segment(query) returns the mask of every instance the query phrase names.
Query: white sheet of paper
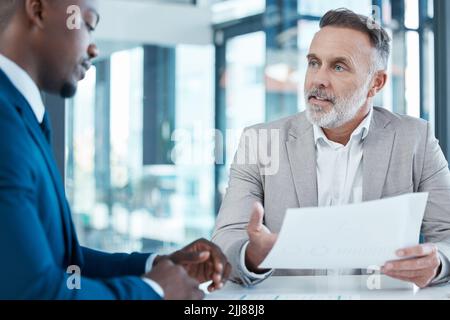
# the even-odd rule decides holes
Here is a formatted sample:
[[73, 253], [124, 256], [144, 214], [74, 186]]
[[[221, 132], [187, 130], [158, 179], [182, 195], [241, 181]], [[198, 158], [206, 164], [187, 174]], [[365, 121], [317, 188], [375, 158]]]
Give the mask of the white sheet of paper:
[[420, 229], [429, 193], [414, 193], [391, 198], [340, 206], [288, 209], [276, 243], [260, 267], [266, 269], [273, 268], [282, 269], [371, 269], [376, 266], [382, 266], [387, 261], [399, 259], [395, 254], [395, 250], [419, 244]]

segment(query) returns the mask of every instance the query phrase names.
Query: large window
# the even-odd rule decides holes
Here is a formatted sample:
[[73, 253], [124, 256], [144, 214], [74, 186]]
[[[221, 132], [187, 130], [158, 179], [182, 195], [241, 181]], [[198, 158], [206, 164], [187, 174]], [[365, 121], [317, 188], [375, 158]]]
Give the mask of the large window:
[[171, 250], [200, 237], [209, 237], [214, 223], [214, 167], [212, 161], [206, 162], [200, 157], [209, 149], [214, 150], [213, 137], [206, 138], [203, 133], [214, 126], [213, 81], [213, 50], [211, 46], [194, 46], [180, 45], [174, 48], [165, 48], [154, 46], [140, 46], [114, 52], [99, 59], [80, 86], [79, 91], [71, 103], [67, 119], [68, 126], [68, 151], [66, 177], [67, 193], [71, 203], [81, 242], [85, 245], [109, 251], [156, 250]]

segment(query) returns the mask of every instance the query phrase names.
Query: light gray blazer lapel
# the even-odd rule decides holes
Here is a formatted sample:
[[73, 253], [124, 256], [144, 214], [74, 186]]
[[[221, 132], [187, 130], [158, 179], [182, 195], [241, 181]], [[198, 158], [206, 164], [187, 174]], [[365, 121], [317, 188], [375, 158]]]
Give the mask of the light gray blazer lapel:
[[[298, 122], [289, 130], [288, 139], [286, 143], [287, 153], [295, 188], [300, 207], [314, 207], [318, 205], [317, 172], [316, 152], [312, 125], [308, 121], [303, 113], [298, 119]], [[388, 169], [395, 137], [395, 131], [388, 127], [391, 120], [375, 109], [373, 113], [373, 117], [368, 135], [364, 141], [363, 154], [363, 201], [368, 201], [382, 198], [381, 197]]]
[[395, 131], [387, 126], [391, 120], [387, 118], [380, 112], [375, 109], [373, 113], [373, 117], [369, 131], [369, 132], [363, 143], [363, 201], [368, 201], [380, 199], [381, 197], [386, 178], [393, 147], [395, 136]]
[[296, 192], [300, 207], [316, 207], [318, 204], [317, 177], [316, 168], [316, 153], [312, 126], [307, 120], [303, 113], [294, 125], [289, 131], [288, 135], [288, 139], [286, 143], [288, 158], [291, 170]]

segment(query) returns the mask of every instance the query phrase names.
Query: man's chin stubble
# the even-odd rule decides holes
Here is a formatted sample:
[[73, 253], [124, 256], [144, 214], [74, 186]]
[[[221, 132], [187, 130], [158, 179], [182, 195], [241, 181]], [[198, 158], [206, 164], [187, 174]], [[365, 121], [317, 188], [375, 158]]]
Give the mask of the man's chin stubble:
[[59, 93], [62, 98], [71, 98], [75, 95], [77, 90], [77, 86], [72, 84], [68, 82], [65, 82], [61, 88]]

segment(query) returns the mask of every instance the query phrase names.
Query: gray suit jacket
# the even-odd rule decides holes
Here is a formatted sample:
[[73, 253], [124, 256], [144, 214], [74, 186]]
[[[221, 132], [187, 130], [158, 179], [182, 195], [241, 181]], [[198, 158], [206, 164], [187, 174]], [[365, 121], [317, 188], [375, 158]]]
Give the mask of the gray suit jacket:
[[[256, 157], [258, 161], [238, 161], [236, 156], [230, 170], [229, 186], [218, 215], [212, 240], [222, 248], [233, 267], [232, 280], [246, 284], [252, 284], [252, 280], [244, 275], [240, 266], [240, 250], [248, 239], [246, 229], [254, 201], [260, 201], [265, 209], [264, 223], [272, 232], [279, 233], [286, 209], [300, 207], [313, 207], [318, 205], [318, 199], [316, 169], [316, 153], [313, 135], [313, 128], [303, 112], [293, 116], [270, 123], [247, 128], [245, 132], [250, 130], [273, 129], [280, 134], [274, 139], [267, 139], [267, 146], [278, 145], [278, 167], [276, 171], [270, 170], [268, 175], [267, 166], [262, 165], [252, 139], [241, 139], [237, 154], [246, 153]], [[393, 113], [381, 108], [375, 107], [369, 133], [363, 143], [363, 200], [367, 201], [414, 192], [430, 192], [421, 231], [426, 242], [436, 243], [445, 261], [450, 257], [450, 175], [448, 164], [428, 123], [423, 120]], [[305, 275], [324, 274], [324, 270], [275, 270], [275, 275]], [[350, 273], [359, 273], [356, 269]]]

